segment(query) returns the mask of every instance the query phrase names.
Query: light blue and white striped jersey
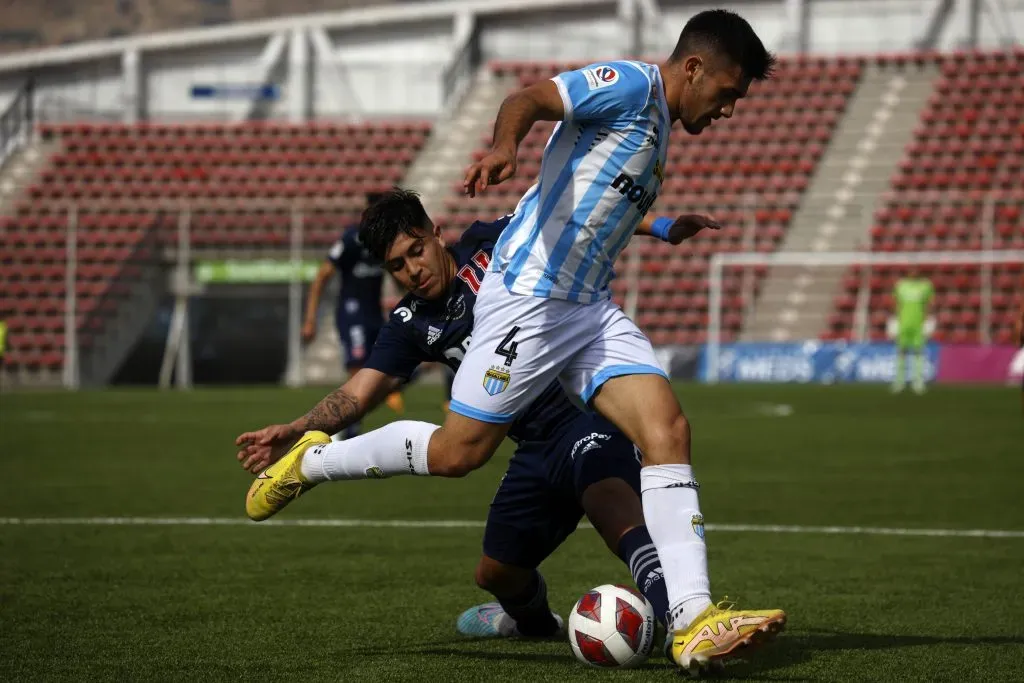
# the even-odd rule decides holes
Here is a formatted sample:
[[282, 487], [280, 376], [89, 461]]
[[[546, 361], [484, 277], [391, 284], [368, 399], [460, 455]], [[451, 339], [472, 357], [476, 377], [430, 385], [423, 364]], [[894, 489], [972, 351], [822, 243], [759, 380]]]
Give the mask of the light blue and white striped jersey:
[[671, 124], [660, 72], [656, 65], [633, 61], [617, 61], [591, 65], [553, 78], [563, 101], [565, 119], [556, 126], [545, 148], [538, 180], [523, 196], [494, 250], [491, 271], [503, 273], [505, 287], [516, 293], [588, 303], [608, 298], [614, 262], [655, 200], [662, 184]]

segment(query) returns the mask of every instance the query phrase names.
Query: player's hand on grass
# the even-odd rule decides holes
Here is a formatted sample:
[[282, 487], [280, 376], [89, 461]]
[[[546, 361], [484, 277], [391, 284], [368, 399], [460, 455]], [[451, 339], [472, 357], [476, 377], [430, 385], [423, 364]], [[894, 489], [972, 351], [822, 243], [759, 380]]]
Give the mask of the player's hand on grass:
[[709, 217], [697, 214], [686, 214], [678, 217], [669, 230], [668, 240], [672, 245], [677, 245], [686, 240], [691, 238], [704, 229], [718, 230], [722, 227], [718, 222]]
[[255, 474], [261, 472], [285, 455], [292, 445], [302, 436], [302, 432], [298, 431], [288, 424], [279, 424], [266, 427], [259, 430], [244, 433], [238, 436], [235, 443], [240, 449], [236, 456], [244, 469]]
[[487, 155], [467, 169], [464, 181], [464, 190], [470, 197], [474, 197], [491, 185], [496, 185], [510, 178], [515, 174], [517, 162], [515, 149], [501, 148], [493, 148]]

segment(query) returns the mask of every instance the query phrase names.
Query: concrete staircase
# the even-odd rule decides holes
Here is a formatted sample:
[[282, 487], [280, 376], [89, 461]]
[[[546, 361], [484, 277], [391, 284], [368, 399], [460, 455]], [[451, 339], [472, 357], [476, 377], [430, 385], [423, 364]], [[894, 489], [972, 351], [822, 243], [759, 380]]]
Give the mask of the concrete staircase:
[[132, 281], [127, 295], [119, 300], [113, 316], [106, 321], [102, 335], [80, 353], [80, 381], [83, 386], [101, 387], [109, 383], [135, 346], [156, 313], [161, 300], [167, 289], [167, 275], [163, 266], [154, 258], [157, 253], [155, 238], [148, 247], [144, 255], [140, 254], [135, 263], [141, 271], [138, 277]]
[[[921, 111], [931, 93], [939, 70], [934, 66], [906, 69], [868, 65], [810, 185], [782, 246], [782, 251], [842, 252], [867, 248], [874, 215], [909, 142]], [[745, 325], [742, 339], [781, 341], [817, 338], [824, 331], [847, 267], [777, 267], [769, 272], [752, 316]]]
[[429, 140], [410, 168], [403, 185], [421, 193], [424, 205], [429, 215], [438, 216], [445, 212], [444, 201], [451, 193], [451, 188], [454, 183], [461, 181], [472, 152], [479, 147], [481, 136], [491, 132], [493, 122], [504, 99], [516, 86], [515, 79], [496, 77], [490, 69], [485, 66], [480, 68], [466, 96], [456, 111], [448, 118], [437, 121]]
[[37, 137], [33, 137], [22, 147], [14, 151], [0, 168], [0, 216], [8, 216], [13, 214], [17, 200], [22, 196], [24, 189], [35, 181], [47, 165], [50, 157], [61, 149], [60, 141], [44, 141]]
[[[435, 218], [445, 213], [445, 199], [451, 195], [451, 186], [461, 180], [474, 150], [479, 147], [481, 137], [490, 132], [501, 102], [516, 86], [515, 79], [497, 77], [484, 65], [478, 71], [470, 88], [458, 107], [447, 116], [436, 121], [430, 138], [409, 169], [401, 185], [419, 192], [428, 214]], [[317, 337], [303, 350], [302, 373], [304, 381], [309, 384], [338, 384], [343, 378], [340, 345], [335, 331], [333, 303], [337, 295], [337, 285], [335, 280], [324, 294], [319, 313]], [[396, 296], [400, 294], [389, 277], [385, 284], [385, 296]]]

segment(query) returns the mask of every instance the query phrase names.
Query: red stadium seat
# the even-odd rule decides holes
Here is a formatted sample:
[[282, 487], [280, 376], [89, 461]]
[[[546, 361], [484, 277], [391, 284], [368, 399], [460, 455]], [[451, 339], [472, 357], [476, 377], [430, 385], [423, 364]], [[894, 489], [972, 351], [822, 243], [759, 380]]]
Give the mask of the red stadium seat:
[[[244, 202], [274, 198], [281, 200], [330, 198], [336, 205], [319, 225], [311, 210], [305, 244], [325, 246], [334, 240], [341, 226], [356, 221], [367, 191], [383, 189], [399, 182], [432, 128], [426, 121], [386, 121], [354, 125], [323, 122], [307, 125], [256, 122], [240, 124], [40, 124], [41, 137], [61, 140], [63, 145], [27, 192], [29, 199], [16, 207], [15, 215], [0, 226], [0, 247], [18, 266], [4, 285], [5, 295], [2, 306], [25, 313], [18, 323], [34, 325], [33, 330], [52, 333], [62, 316], [65, 248], [68, 220], [63, 208], [51, 214], [47, 207], [59, 207], [62, 200], [83, 200], [101, 208], [80, 211], [78, 224], [79, 280], [76, 286], [82, 310], [102, 310], [117, 305], [114, 298], [139, 274], [125, 265], [144, 254], [136, 248], [149, 231], [167, 246], [177, 245], [177, 209], [160, 216], [152, 211], [162, 202], [179, 198], [236, 205], [220, 214], [195, 209], [191, 226], [192, 244], [195, 249], [284, 248], [289, 243], [290, 207], [277, 214], [257, 214]], [[63, 353], [52, 334], [22, 336], [19, 343], [29, 345], [6, 360], [9, 365], [60, 366]], [[103, 325], [103, 318], [88, 318], [89, 325]], [[41, 206], [37, 199], [53, 200]]]

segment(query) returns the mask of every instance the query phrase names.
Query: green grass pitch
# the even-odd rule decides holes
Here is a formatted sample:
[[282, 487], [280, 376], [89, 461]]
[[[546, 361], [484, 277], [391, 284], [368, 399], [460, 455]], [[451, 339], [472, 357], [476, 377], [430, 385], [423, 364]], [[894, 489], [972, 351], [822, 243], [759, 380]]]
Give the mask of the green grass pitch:
[[[321, 389], [288, 390], [276, 388], [158, 393], [150, 390], [0, 394], [0, 461], [3, 467], [0, 536], [0, 680], [174, 680], [475, 681], [674, 680], [675, 672], [657, 654], [640, 670], [601, 673], [576, 664], [566, 643], [495, 642], [462, 638], [453, 630], [456, 614], [486, 597], [471, 581], [482, 538], [480, 528], [415, 528], [169, 525], [158, 526], [28, 525], [10, 522], [32, 518], [241, 518], [249, 477], [234, 461], [233, 437], [241, 431], [299, 415], [324, 393]], [[708, 524], [1024, 530], [1024, 421], [1014, 389], [938, 388], [924, 397], [888, 395], [884, 387], [679, 386], [678, 391], [695, 427], [695, 460]], [[730, 666], [724, 677], [757, 680], [1024, 680], [1024, 538], [917, 536], [708, 530], [712, 590], [749, 606], [785, 608], [791, 617], [786, 633], [756, 657]], [[283, 519], [481, 520], [510, 453], [504, 448], [486, 468], [460, 481], [408, 478], [323, 485], [280, 515]], [[543, 566], [554, 608], [565, 615], [581, 593], [601, 583], [630, 579], [590, 529], [582, 529]], [[440, 420], [440, 388], [423, 386], [407, 391], [408, 418]], [[369, 422], [375, 426], [393, 418], [382, 409]]]

